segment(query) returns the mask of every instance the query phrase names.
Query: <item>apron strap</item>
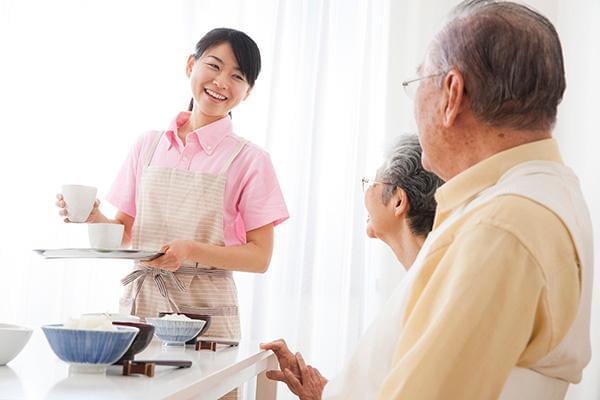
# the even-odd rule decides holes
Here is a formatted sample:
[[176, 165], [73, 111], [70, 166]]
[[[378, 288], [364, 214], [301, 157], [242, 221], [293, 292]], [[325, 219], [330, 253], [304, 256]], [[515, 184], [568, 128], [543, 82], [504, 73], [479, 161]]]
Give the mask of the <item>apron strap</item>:
[[235, 159], [241, 152], [248, 142], [247, 140], [243, 139], [241, 139], [229, 158], [225, 163], [220, 173], [222, 175], [226, 174], [228, 170], [232, 163]]
[[166, 285], [165, 278], [163, 277], [168, 277], [174, 281], [177, 288], [181, 291], [185, 291], [185, 286], [177, 276], [173, 272], [158, 268], [143, 267], [143, 268], [134, 270], [122, 279], [121, 282], [124, 286], [131, 283], [135, 284], [135, 288], [132, 300], [132, 313], [135, 306], [136, 300], [140, 292], [144, 282], [147, 276], [152, 276], [161, 295], [166, 298], [170, 306], [175, 312], [179, 312], [179, 308], [168, 292]]
[[[218, 269], [209, 269], [183, 266], [174, 272], [159, 268], [146, 267], [142, 267], [133, 271], [120, 280], [122, 285], [135, 284], [132, 299], [132, 308], [130, 312], [133, 314], [136, 301], [145, 280], [149, 276], [153, 277], [160, 294], [168, 301], [173, 311], [177, 312], [181, 312], [179, 307], [171, 297], [166, 286], [165, 277], [169, 278], [173, 280], [178, 290], [185, 291], [185, 284], [179, 279], [177, 275], [195, 276], [205, 275], [223, 277], [231, 276], [231, 271]], [[234, 311], [229, 310], [229, 307], [215, 309], [210, 315], [237, 315], [237, 306]]]
[[232, 272], [229, 270], [210, 268], [205, 268], [198, 266], [201, 264], [195, 263], [195, 266], [189, 265], [184, 265], [175, 271], [175, 275], [194, 276], [207, 276], [224, 277], [231, 276]]
[[161, 132], [156, 138], [148, 149], [145, 155], [145, 157], [143, 165], [146, 166], [150, 166], [150, 164], [152, 160], [155, 153], [157, 147], [164, 133], [165, 132]]

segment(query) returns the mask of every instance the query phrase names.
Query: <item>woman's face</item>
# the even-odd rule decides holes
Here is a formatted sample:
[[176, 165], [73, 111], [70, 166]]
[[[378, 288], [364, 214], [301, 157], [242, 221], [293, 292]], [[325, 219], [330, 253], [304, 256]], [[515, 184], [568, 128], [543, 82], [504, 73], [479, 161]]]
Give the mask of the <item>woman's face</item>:
[[239, 67], [232, 49], [229, 43], [225, 42], [207, 49], [197, 61], [193, 56], [189, 57], [186, 71], [190, 81], [194, 103], [194, 108], [198, 107], [201, 112], [209, 116], [220, 117], [227, 115], [230, 111], [249, 95], [251, 89]]
[[369, 238], [381, 238], [385, 236], [385, 234], [392, 231], [392, 226], [395, 222], [395, 212], [393, 204], [393, 197], [386, 205], [383, 200], [383, 192], [387, 184], [382, 182], [378, 175], [372, 184], [366, 189], [364, 197], [364, 203], [368, 213], [366, 232]]

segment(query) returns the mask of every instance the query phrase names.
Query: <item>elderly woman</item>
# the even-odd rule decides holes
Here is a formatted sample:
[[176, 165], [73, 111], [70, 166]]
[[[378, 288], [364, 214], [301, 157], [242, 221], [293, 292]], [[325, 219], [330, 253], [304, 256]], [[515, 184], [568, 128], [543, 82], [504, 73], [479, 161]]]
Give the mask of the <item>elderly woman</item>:
[[392, 250], [400, 262], [408, 269], [414, 260], [426, 237], [432, 227], [436, 203], [433, 195], [442, 182], [438, 177], [424, 170], [421, 164], [421, 148], [416, 135], [407, 135], [400, 138], [393, 148], [385, 162], [378, 171], [374, 180], [363, 178], [363, 189], [365, 193], [364, 203], [369, 215], [367, 226], [367, 235], [372, 238], [378, 238], [387, 244]]
[[[368, 237], [381, 239], [391, 248], [400, 262], [408, 269], [415, 259], [426, 237], [432, 228], [436, 204], [434, 197], [435, 191], [443, 182], [436, 176], [424, 170], [421, 163], [421, 148], [416, 134], [400, 137], [374, 179], [363, 178], [364, 202], [369, 215], [366, 232]], [[300, 353], [293, 354], [288, 348], [284, 340], [280, 339], [266, 344], [262, 344], [261, 348], [274, 351], [280, 364], [280, 371], [267, 371], [268, 378], [286, 383], [289, 389], [302, 400], [320, 399], [324, 388], [328, 381], [319, 372], [316, 368], [306, 365]]]

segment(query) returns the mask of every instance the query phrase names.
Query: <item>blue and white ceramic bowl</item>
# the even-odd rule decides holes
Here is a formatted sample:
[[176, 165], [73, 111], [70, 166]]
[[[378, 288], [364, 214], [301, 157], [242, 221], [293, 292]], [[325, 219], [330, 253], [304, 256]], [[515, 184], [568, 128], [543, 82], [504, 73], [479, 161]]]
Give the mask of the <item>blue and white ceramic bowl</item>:
[[162, 340], [168, 345], [184, 345], [185, 342], [195, 337], [202, 329], [207, 321], [201, 320], [196, 320], [192, 319], [188, 320], [172, 320], [161, 318], [146, 318], [146, 322], [154, 326], [155, 328], [155, 335]]
[[61, 324], [41, 326], [43, 331], [54, 353], [62, 360], [70, 364], [72, 371], [81, 372], [104, 373], [107, 366], [119, 360], [131, 345], [139, 329], [132, 327], [119, 326], [116, 331], [87, 330], [66, 328]]

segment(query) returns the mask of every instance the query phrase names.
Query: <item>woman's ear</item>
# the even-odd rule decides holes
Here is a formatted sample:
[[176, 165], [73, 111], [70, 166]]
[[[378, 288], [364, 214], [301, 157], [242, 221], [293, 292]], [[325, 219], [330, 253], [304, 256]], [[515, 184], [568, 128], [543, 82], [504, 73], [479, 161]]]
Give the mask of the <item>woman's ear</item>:
[[409, 207], [408, 196], [404, 190], [398, 187], [395, 192], [392, 200], [394, 203], [394, 214], [396, 217], [400, 217], [408, 213]]
[[253, 88], [253, 86], [249, 86], [247, 90], [245, 96], [244, 94], [243, 100], [246, 100], [250, 94]]
[[190, 78], [193, 68], [195, 64], [196, 60], [193, 54], [189, 56], [186, 65], [186, 75], [189, 79]]

